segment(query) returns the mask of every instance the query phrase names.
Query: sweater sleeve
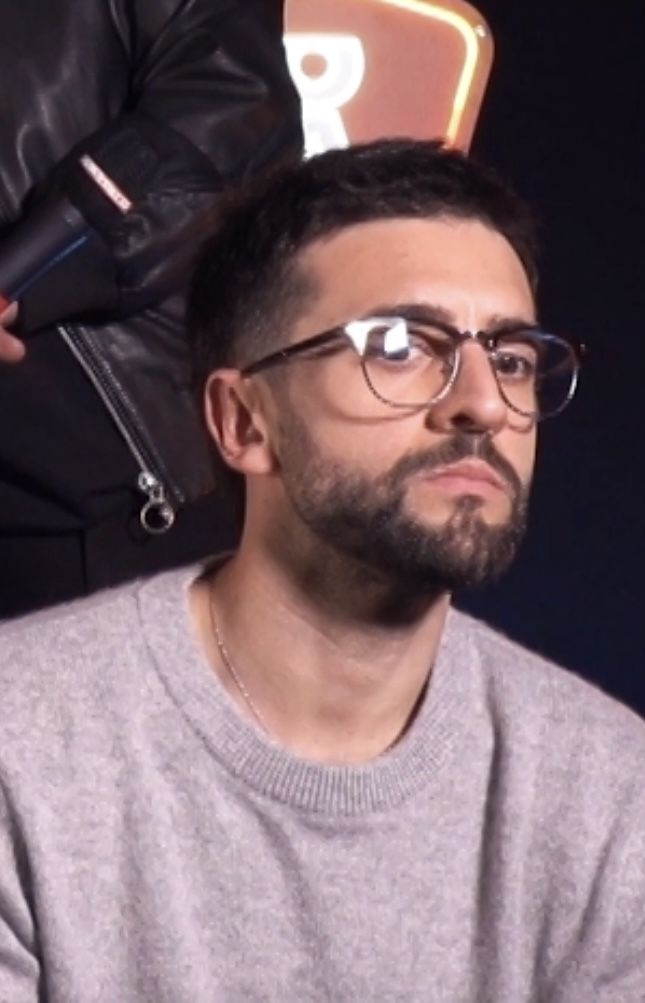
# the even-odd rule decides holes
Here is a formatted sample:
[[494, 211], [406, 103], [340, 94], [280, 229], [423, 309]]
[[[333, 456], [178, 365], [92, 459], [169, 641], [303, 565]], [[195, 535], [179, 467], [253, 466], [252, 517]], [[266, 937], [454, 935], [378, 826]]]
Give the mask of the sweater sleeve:
[[622, 859], [622, 866], [615, 883], [613, 904], [607, 910], [611, 917], [611, 933], [608, 950], [599, 968], [597, 982], [588, 998], [601, 1003], [642, 1003], [645, 998], [645, 806], [636, 824], [633, 824]]
[[0, 1000], [16, 1003], [35, 1003], [42, 998], [40, 990], [40, 966], [37, 958], [35, 925], [28, 900], [28, 871], [25, 854], [11, 807], [0, 784]]
[[[89, 225], [89, 239], [73, 257], [49, 270], [20, 297], [22, 329], [27, 333], [54, 321], [71, 318], [111, 320], [152, 306], [176, 291], [185, 279], [208, 218], [226, 188], [250, 178], [274, 162], [299, 155], [301, 148], [300, 106], [288, 73], [283, 46], [282, 0], [241, 0], [225, 3], [209, 0], [137, 0], [123, 14], [122, 5], [114, 5], [116, 26], [131, 54], [133, 64], [130, 107], [75, 147], [55, 166], [30, 203], [30, 212], [39, 213], [43, 206], [71, 201]], [[125, 214], [115, 210], [88, 179], [78, 162], [87, 153], [128, 195], [133, 207]]]
[[616, 823], [617, 852], [613, 861], [612, 838], [608, 839], [598, 880], [586, 908], [581, 942], [572, 949], [569, 961], [544, 998], [551, 1003], [576, 1003], [580, 1001], [599, 1003], [642, 1003], [645, 999], [645, 800], [640, 792], [640, 774], [634, 785], [636, 792], [630, 804], [626, 804]]

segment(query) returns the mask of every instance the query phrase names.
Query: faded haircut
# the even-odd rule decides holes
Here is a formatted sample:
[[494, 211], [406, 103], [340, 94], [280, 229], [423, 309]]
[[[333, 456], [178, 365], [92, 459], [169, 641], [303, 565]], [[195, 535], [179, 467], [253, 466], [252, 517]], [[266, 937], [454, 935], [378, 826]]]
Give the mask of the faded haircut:
[[188, 331], [192, 349], [195, 390], [200, 394], [210, 372], [219, 367], [243, 367], [274, 348], [288, 342], [290, 329], [305, 308], [314, 286], [298, 265], [298, 254], [311, 243], [354, 224], [383, 219], [450, 217], [478, 220], [501, 234], [515, 250], [534, 290], [537, 281], [535, 228], [532, 215], [524, 202], [501, 181], [493, 171], [439, 141], [383, 140], [324, 153], [275, 173], [260, 186], [239, 194], [220, 217], [215, 231], [201, 249], [191, 285], [188, 304]]

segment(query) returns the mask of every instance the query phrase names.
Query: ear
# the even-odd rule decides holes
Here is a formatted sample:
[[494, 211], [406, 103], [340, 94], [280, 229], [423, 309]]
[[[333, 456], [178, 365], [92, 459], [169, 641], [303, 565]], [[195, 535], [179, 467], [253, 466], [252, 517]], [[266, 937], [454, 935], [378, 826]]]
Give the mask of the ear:
[[243, 377], [237, 369], [218, 369], [211, 373], [205, 385], [204, 398], [205, 421], [209, 433], [216, 444], [223, 459], [229, 467], [243, 475], [271, 473], [275, 467], [275, 458], [270, 441], [269, 424], [266, 419], [264, 402], [254, 383]]

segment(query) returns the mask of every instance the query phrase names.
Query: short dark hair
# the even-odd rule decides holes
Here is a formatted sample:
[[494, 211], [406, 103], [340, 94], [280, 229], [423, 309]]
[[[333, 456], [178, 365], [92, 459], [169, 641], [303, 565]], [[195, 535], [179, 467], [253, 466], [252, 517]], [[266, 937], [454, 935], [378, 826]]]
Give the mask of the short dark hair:
[[529, 208], [492, 171], [439, 141], [393, 140], [375, 142], [327, 152], [277, 172], [260, 186], [237, 198], [223, 214], [212, 237], [205, 244], [198, 259], [189, 294], [188, 331], [193, 351], [195, 387], [200, 392], [210, 372], [221, 366], [244, 366], [282, 341], [306, 303], [307, 279], [297, 266], [298, 253], [314, 241], [351, 225], [375, 220], [397, 218], [455, 217], [480, 220], [506, 238], [520, 259], [533, 289], [537, 282], [535, 228]]

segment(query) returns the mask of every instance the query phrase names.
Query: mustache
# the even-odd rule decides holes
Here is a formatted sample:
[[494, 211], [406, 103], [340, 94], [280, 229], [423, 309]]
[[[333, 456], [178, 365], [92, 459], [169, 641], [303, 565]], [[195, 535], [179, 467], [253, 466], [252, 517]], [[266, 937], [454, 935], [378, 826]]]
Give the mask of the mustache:
[[428, 472], [464, 460], [476, 458], [488, 464], [510, 489], [512, 499], [516, 500], [525, 494], [526, 488], [513, 466], [496, 448], [490, 438], [471, 434], [457, 434], [421, 452], [402, 457], [389, 472], [387, 479], [390, 484], [397, 485], [412, 475], [422, 472]]

